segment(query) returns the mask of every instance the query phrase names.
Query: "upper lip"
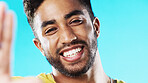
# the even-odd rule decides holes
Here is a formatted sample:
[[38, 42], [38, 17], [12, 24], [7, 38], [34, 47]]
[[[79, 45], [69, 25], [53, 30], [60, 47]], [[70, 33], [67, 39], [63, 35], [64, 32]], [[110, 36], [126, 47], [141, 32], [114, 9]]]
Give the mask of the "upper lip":
[[80, 45], [70, 45], [72, 46], [68, 46], [62, 49], [59, 53], [61, 55], [63, 55], [64, 52], [74, 49], [80, 47], [82, 48], [84, 46]]

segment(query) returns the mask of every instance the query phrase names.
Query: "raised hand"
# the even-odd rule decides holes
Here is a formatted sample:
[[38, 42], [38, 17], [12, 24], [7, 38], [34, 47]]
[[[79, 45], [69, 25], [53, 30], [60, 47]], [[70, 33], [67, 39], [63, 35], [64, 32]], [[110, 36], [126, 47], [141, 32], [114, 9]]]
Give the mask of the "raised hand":
[[35, 78], [28, 78], [30, 79], [26, 78], [20, 79], [16, 81], [15, 80], [11, 80], [10, 71], [10, 59], [11, 45], [13, 28], [13, 13], [9, 11], [6, 11], [6, 4], [4, 2], [0, 2], [0, 83], [41, 83], [41, 81], [39, 79]]

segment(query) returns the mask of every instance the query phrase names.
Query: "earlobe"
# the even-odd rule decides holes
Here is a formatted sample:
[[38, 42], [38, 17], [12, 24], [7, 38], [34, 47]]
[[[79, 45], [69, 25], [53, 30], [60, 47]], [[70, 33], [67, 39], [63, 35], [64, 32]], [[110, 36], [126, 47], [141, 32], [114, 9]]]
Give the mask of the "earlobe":
[[34, 38], [33, 41], [34, 45], [40, 50], [43, 55], [45, 54], [42, 52], [44, 52], [40, 42], [37, 38]]
[[99, 37], [100, 31], [100, 23], [98, 18], [96, 16], [93, 21], [93, 23], [94, 29], [97, 35], [97, 37]]

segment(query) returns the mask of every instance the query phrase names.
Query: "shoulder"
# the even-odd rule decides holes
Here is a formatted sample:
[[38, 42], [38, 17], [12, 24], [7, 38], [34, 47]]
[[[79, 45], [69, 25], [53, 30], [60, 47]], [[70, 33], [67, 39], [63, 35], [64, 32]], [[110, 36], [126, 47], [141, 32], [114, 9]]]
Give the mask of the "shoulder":
[[37, 76], [37, 77], [43, 81], [43, 83], [56, 83], [54, 80], [54, 79], [51, 74], [48, 74], [42, 73]]

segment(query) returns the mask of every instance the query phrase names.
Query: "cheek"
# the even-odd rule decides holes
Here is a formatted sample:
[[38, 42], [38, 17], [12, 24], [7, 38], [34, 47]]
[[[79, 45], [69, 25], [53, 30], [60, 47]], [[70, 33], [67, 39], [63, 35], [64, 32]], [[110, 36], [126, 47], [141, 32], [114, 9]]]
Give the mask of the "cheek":
[[82, 39], [85, 40], [89, 41], [89, 40], [93, 35], [93, 30], [91, 25], [89, 24], [86, 24], [82, 25], [78, 26], [80, 27], [75, 27], [74, 31], [77, 36]]
[[[56, 48], [57, 48], [57, 40], [58, 40], [56, 37], [53, 37], [53, 38], [51, 37], [50, 38], [47, 37], [46, 38], [45, 37], [43, 43], [42, 44], [43, 44], [43, 47], [45, 52], [46, 51], [47, 54], [50, 54], [50, 56], [55, 57], [56, 54]], [[49, 55], [48, 56], [49, 56]]]

